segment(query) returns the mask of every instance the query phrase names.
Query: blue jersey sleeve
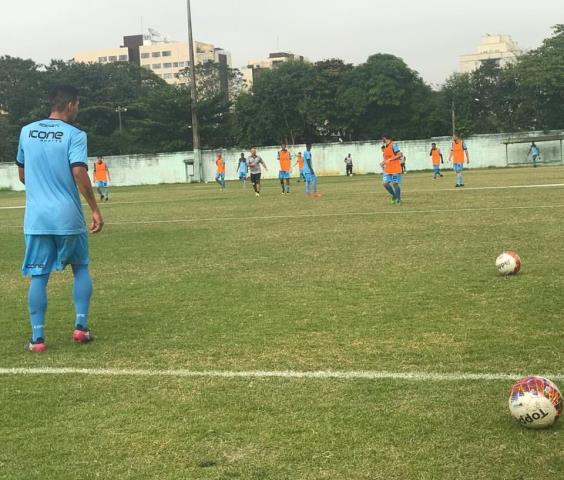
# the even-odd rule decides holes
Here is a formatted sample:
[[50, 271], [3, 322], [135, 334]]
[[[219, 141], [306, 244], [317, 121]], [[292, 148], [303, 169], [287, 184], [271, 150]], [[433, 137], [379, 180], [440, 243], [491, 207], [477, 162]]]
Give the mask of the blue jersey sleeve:
[[394, 143], [392, 149], [393, 147], [393, 153], [397, 153], [396, 154], [400, 152], [400, 149], [398, 145]]
[[71, 166], [83, 166], [88, 169], [87, 137], [86, 133], [82, 131], [77, 131], [72, 135], [68, 153], [69, 162]]
[[19, 144], [18, 147], [16, 159], [16, 164], [20, 167], [24, 167], [25, 162], [25, 158], [24, 151], [22, 143], [22, 135], [20, 134]]

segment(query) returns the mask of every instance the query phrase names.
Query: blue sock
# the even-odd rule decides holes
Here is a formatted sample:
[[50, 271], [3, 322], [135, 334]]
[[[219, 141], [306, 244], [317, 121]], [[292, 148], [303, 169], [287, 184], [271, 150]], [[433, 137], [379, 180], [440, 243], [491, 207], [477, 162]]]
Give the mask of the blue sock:
[[309, 182], [306, 178], [305, 183], [305, 191], [306, 195], [310, 193], [310, 180]]
[[393, 198], [395, 198], [395, 193], [392, 187], [388, 184], [383, 184], [384, 187]]
[[311, 185], [312, 183], [312, 193], [317, 193], [317, 182], [316, 177], [313, 181], [312, 179]]
[[75, 306], [76, 314], [75, 328], [88, 329], [88, 317], [90, 301], [93, 289], [92, 282], [87, 265], [73, 265], [74, 282], [73, 293], [73, 301]]
[[396, 201], [400, 202], [401, 200], [401, 188], [399, 184], [398, 183], [394, 189], [394, 195], [396, 199]]
[[462, 174], [457, 174], [457, 183], [458, 185], [462, 185], [463, 183], [463, 178]]
[[46, 315], [48, 301], [47, 300], [47, 286], [49, 278], [49, 274], [46, 275], [32, 276], [29, 289], [28, 300], [32, 331], [32, 341], [36, 341], [41, 338], [44, 339], [45, 313]]

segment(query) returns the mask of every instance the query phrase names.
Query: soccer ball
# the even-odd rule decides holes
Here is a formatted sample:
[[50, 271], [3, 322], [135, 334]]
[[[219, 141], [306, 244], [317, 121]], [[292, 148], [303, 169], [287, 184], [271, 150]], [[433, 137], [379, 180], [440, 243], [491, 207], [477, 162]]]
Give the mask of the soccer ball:
[[562, 413], [563, 407], [563, 401], [562, 396], [556, 385], [551, 381], [545, 378], [537, 376], [530, 376], [517, 381], [511, 388], [509, 400], [509, 409], [512, 416], [522, 424], [525, 428], [538, 429], [550, 427]]
[[517, 274], [521, 269], [522, 262], [518, 254], [512, 251], [508, 251], [501, 254], [496, 260], [496, 266], [499, 273], [504, 276]]

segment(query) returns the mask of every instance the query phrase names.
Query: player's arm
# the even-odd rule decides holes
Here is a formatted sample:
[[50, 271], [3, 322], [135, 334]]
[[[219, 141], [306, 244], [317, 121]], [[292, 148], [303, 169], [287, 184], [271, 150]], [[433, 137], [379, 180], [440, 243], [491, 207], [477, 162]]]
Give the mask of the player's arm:
[[268, 168], [266, 164], [262, 158], [260, 158], [259, 163], [263, 165], [266, 171], [267, 170], [268, 172]]
[[101, 213], [97, 204], [89, 177], [86, 168], [82, 165], [77, 165], [72, 167], [72, 174], [80, 192], [89, 206], [92, 212], [92, 221], [90, 227], [90, 231], [94, 234], [101, 231], [104, 223]]
[[449, 164], [452, 160], [453, 156], [453, 151], [451, 148], [449, 158]]
[[20, 135], [20, 139], [18, 147], [18, 149], [16, 157], [16, 164], [18, 167], [18, 174], [20, 182], [25, 185], [25, 171], [24, 167], [25, 161], [25, 157], [21, 139], [21, 133]]
[[112, 181], [111, 180], [110, 171], [108, 167], [107, 166], [106, 164], [107, 178], [108, 182]]
[[464, 149], [466, 157], [467, 163], [468, 165], [470, 162], [470, 158], [468, 149], [465, 147]]
[[18, 166], [18, 173], [20, 182], [25, 185], [25, 171], [24, 167], [20, 166]]

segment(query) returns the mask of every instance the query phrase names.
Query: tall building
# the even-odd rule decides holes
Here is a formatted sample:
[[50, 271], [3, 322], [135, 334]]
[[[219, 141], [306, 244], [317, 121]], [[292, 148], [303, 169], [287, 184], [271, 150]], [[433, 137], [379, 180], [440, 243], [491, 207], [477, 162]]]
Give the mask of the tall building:
[[479, 68], [483, 61], [488, 60], [495, 60], [502, 66], [516, 61], [523, 52], [509, 35], [488, 35], [482, 37], [477, 53], [462, 55], [460, 58], [460, 72], [464, 73], [473, 71]]
[[[188, 79], [179, 73], [189, 66], [189, 48], [188, 43], [163, 40], [152, 31], [149, 35], [124, 36], [123, 46], [114, 48], [77, 53], [74, 57], [74, 62], [87, 63], [110, 63], [128, 61], [150, 70], [170, 84], [188, 83]], [[212, 61], [231, 68], [231, 54], [226, 51], [211, 44], [200, 42], [195, 42], [195, 56], [196, 64], [201, 64]]]
[[241, 72], [246, 83], [247, 88], [251, 88], [254, 83], [259, 77], [262, 71], [267, 69], [271, 69], [275, 66], [282, 63], [292, 61], [306, 61], [305, 57], [287, 52], [277, 52], [269, 54], [268, 58], [264, 59], [255, 59], [249, 60], [247, 66], [242, 68]]

